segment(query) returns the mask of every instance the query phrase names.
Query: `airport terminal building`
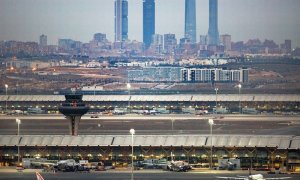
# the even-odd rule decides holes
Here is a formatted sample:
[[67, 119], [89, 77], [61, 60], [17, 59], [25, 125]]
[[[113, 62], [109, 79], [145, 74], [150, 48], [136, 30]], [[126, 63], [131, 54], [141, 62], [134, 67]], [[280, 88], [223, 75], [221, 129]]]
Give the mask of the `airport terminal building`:
[[[296, 94], [218, 94], [217, 95], [211, 94], [172, 94], [170, 95], [87, 95], [83, 96], [83, 101], [90, 106], [91, 111], [97, 111], [97, 109], [108, 110], [112, 110], [117, 107], [127, 108], [129, 104], [131, 109], [151, 109], [161, 107], [165, 108], [172, 112], [182, 112], [182, 109], [186, 107], [191, 107], [197, 109], [207, 109], [211, 110], [217, 103], [219, 107], [223, 106], [235, 112], [241, 102], [241, 107], [248, 107], [255, 108], [260, 111], [300, 111], [300, 96]], [[64, 95], [7, 95], [9, 96], [0, 95], [0, 108], [5, 109], [6, 105], [8, 109], [14, 110], [19, 109], [24, 111], [30, 108], [38, 107], [45, 111], [58, 111], [58, 108], [65, 99]]]
[[[79, 160], [88, 160], [91, 162], [98, 162], [100, 161], [117, 166], [127, 166], [131, 159], [131, 151], [132, 143], [130, 135], [85, 135], [75, 136], [53, 135], [21, 135], [19, 136], [9, 135], [0, 136], [0, 159], [1, 165], [9, 163], [11, 164], [17, 161], [17, 148], [19, 145], [21, 158], [46, 158], [52, 160], [72, 159]], [[213, 167], [218, 168], [218, 159], [239, 159], [241, 164], [241, 168], [248, 169], [251, 165], [255, 169], [259, 169], [280, 168], [285, 167], [291, 171], [300, 171], [300, 136], [277, 136], [255, 135], [215, 135], [212, 137], [213, 147]], [[139, 161], [147, 159], [160, 159], [165, 158], [170, 160], [172, 155], [172, 160], [184, 160], [197, 167], [208, 167], [210, 160], [211, 135], [136, 135], [134, 138], [134, 160]]]
[[[185, 135], [183, 134], [173, 135], [140, 135], [138, 134], [134, 136], [134, 152], [133, 156], [135, 161], [147, 159], [160, 159], [162, 158], [188, 161], [189, 163], [199, 167], [208, 167], [210, 160], [210, 148], [212, 147], [213, 151], [212, 155], [214, 167], [218, 167], [218, 160], [230, 158], [240, 159], [241, 164], [241, 168], [248, 168], [252, 165], [255, 169], [264, 169], [285, 167], [292, 171], [300, 171], [300, 137], [292, 135], [236, 135], [219, 134], [215, 136], [194, 134]], [[87, 160], [96, 162], [101, 161], [118, 166], [127, 166], [130, 161], [132, 156], [131, 151], [132, 144], [130, 135], [106, 135], [80, 135], [76, 136], [62, 135], [0, 135], [0, 161], [1, 165], [17, 163], [18, 155], [18, 146], [20, 149], [20, 158], [45, 158], [55, 160], [66, 159]], [[240, 95], [230, 94], [209, 95], [199, 94], [190, 94], [184, 95], [89, 95], [83, 96], [83, 101], [93, 110], [121, 107], [127, 107], [129, 103], [131, 108], [138, 107], [143, 108], [162, 107], [166, 107], [170, 109], [189, 107], [197, 108], [198, 107], [205, 109], [216, 106], [216, 100], [219, 106], [233, 107], [237, 107], [240, 101], [243, 106], [259, 108], [275, 108], [294, 111], [299, 111], [300, 96], [290, 94], [286, 95], [278, 94], [273, 95], [253, 94], [244, 94]], [[44, 112], [56, 111], [60, 105], [66, 98], [62, 95], [10, 95], [8, 96], [0, 95], [0, 102], [1, 108], [16, 109], [26, 110], [31, 107], [40, 107]]]

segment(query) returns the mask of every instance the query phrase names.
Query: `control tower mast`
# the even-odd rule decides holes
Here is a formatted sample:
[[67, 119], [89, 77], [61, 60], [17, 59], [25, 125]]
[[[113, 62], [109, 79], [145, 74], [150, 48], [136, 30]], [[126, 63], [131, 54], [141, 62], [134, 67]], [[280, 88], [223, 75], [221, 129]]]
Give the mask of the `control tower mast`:
[[83, 115], [86, 114], [89, 109], [90, 108], [83, 103], [82, 98], [83, 95], [77, 94], [73, 94], [71, 95], [65, 95], [65, 102], [63, 102], [59, 108], [59, 112], [60, 112], [66, 116], [66, 118], [69, 122], [69, 134], [75, 136], [79, 135], [78, 134], [78, 129], [80, 120]]

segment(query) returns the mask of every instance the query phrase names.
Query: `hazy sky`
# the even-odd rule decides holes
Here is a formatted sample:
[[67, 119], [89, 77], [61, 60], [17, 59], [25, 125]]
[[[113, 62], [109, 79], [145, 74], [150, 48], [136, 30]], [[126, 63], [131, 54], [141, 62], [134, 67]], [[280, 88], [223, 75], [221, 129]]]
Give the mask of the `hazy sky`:
[[[48, 44], [57, 44], [58, 38], [69, 38], [86, 42], [92, 39], [93, 34], [99, 32], [106, 33], [109, 40], [114, 41], [114, 0], [0, 0], [0, 40], [38, 41], [39, 35], [44, 34], [48, 35]], [[220, 34], [231, 33], [233, 41], [246, 40], [251, 38], [272, 39], [281, 44], [286, 39], [291, 39], [294, 47], [300, 47], [300, 0], [219, 0], [219, 28]], [[171, 33], [175, 33], [178, 39], [184, 36], [184, 0], [156, 0], [156, 33], [160, 34]], [[129, 39], [134, 40], [142, 41], [142, 4], [143, 0], [128, 0], [129, 4]], [[197, 0], [197, 36], [199, 41], [199, 34], [207, 34], [208, 28], [208, 0]]]

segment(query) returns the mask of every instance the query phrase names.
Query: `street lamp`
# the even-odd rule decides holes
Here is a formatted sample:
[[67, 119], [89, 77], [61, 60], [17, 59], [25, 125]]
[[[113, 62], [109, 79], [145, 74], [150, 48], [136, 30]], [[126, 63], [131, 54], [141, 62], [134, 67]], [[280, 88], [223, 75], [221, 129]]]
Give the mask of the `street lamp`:
[[131, 155], [132, 153], [131, 160], [131, 179], [133, 180], [133, 167], [134, 169], [133, 162], [133, 158], [134, 154], [133, 156], [134, 150], [134, 138], [135, 130], [134, 129], [130, 129], [130, 133], [132, 138], [132, 151]]
[[240, 84], [238, 85], [239, 91], [239, 109], [240, 115], [242, 113], [241, 106], [241, 94], [240, 96], [241, 92], [242, 85]]
[[[174, 134], [173, 130], [174, 132], [174, 123], [175, 119], [171, 119], [172, 135]], [[173, 162], [173, 150], [171, 150], [171, 162]]]
[[8, 100], [7, 94], [8, 86], [9, 85], [5, 84], [6, 94], [6, 113], [7, 111], [7, 98]]
[[[19, 140], [19, 136], [20, 132], [19, 134], [19, 129], [21, 122], [21, 120], [20, 119], [16, 119], [16, 121], [18, 129], [18, 133], [17, 134]], [[18, 166], [20, 163], [20, 153], [19, 142], [18, 145]]]
[[220, 89], [216, 88], [215, 89], [216, 100], [215, 98], [216, 103], [215, 101], [216, 105], [214, 106], [216, 106], [216, 110], [215, 110], [217, 113], [217, 108], [218, 100], [217, 102], [218, 98], [217, 100], [218, 90]]
[[131, 84], [129, 83], [127, 83], [127, 88], [129, 97], [128, 102], [128, 106], [129, 112], [130, 114], [130, 94]]
[[171, 123], [172, 133], [173, 136], [174, 132], [173, 134], [174, 129], [174, 123], [175, 119], [171, 119]]
[[214, 125], [214, 120], [213, 119], [209, 119], [208, 122], [210, 126], [210, 132], [211, 142], [210, 157], [210, 169], [212, 169], [212, 150], [213, 146], [212, 148], [213, 144], [212, 146], [213, 142], [212, 130], [212, 126]]
[[19, 85], [17, 82], [16, 87], [16, 92], [18, 96], [18, 91]]

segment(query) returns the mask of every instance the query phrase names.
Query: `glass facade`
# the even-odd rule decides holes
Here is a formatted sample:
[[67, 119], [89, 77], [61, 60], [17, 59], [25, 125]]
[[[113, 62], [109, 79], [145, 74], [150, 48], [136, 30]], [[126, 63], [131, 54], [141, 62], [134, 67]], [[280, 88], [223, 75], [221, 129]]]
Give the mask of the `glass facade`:
[[116, 0], [115, 3], [115, 41], [126, 41], [128, 38], [128, 4], [127, 0]]
[[143, 5], [143, 41], [145, 45], [146, 50], [147, 49], [149, 48], [151, 43], [152, 37], [155, 33], [155, 1], [153, 0], [144, 0]]
[[209, 26], [208, 37], [208, 41], [209, 45], [219, 45], [220, 40], [219, 39], [218, 21], [218, 0], [209, 0]]
[[122, 0], [122, 41], [126, 41], [128, 38], [128, 4], [127, 0]]
[[189, 38], [192, 43], [196, 43], [196, 4], [195, 0], [185, 0], [185, 38]]

